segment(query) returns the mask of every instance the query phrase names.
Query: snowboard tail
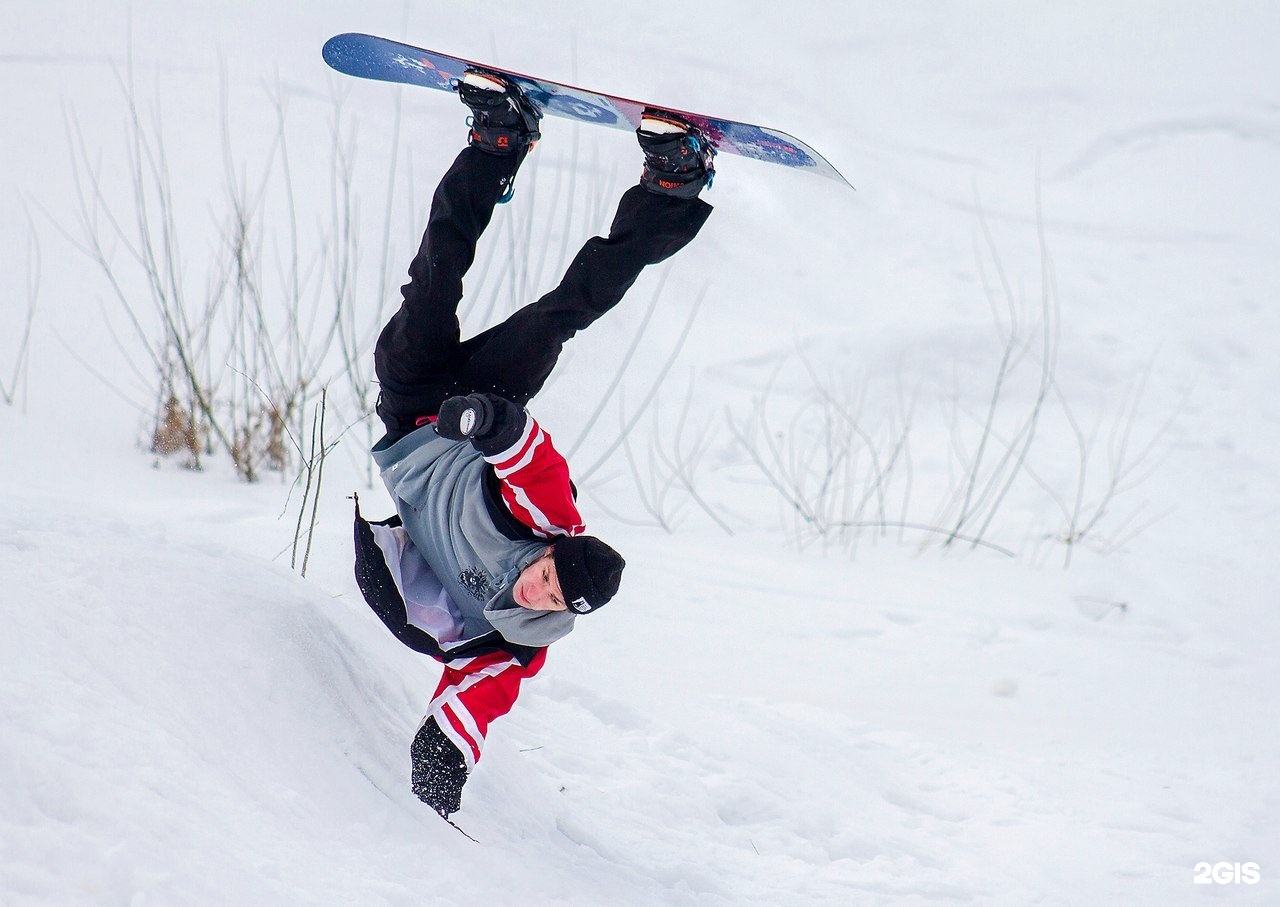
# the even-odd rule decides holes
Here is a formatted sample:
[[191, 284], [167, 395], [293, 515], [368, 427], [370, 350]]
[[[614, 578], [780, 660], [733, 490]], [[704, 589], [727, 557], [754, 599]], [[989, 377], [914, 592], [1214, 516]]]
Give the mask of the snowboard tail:
[[646, 108], [674, 114], [698, 128], [717, 151], [812, 172], [852, 187], [834, 167], [814, 149], [794, 137], [777, 130], [596, 92], [369, 35], [350, 33], [333, 36], [323, 47], [324, 61], [335, 70], [359, 78], [414, 85], [453, 92], [459, 79], [469, 67], [501, 75], [517, 83], [543, 114], [620, 129], [635, 130]]

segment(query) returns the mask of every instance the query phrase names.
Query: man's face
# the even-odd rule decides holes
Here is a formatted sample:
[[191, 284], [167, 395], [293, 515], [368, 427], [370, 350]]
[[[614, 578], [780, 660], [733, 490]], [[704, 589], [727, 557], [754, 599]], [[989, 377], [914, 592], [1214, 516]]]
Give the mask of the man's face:
[[517, 604], [526, 609], [537, 611], [562, 611], [567, 609], [558, 580], [551, 547], [548, 547], [543, 555], [522, 570], [512, 587], [513, 598]]

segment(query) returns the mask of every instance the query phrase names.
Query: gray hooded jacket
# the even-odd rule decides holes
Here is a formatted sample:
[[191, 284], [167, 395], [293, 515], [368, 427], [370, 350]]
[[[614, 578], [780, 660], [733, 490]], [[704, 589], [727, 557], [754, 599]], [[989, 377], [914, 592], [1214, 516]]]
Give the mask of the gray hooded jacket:
[[[541, 540], [515, 519], [502, 501], [493, 467], [470, 442], [442, 438], [432, 425], [424, 426], [387, 446], [375, 445], [372, 454], [402, 522], [404, 537], [393, 538], [389, 527], [375, 527], [375, 534], [413, 620], [414, 608], [409, 602], [432, 602], [436, 616], [433, 626], [422, 626], [447, 649], [497, 630], [506, 641], [523, 646], [545, 646], [571, 632], [575, 616], [569, 611], [532, 611], [517, 605], [510, 590], [521, 570], [541, 555], [550, 542]], [[441, 608], [453, 616], [453, 629], [447, 629]]]

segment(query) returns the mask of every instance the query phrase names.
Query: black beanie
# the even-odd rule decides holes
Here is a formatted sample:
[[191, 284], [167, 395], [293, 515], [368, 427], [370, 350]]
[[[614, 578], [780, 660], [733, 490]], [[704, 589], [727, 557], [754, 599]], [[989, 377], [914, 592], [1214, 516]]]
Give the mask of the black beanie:
[[619, 554], [597, 538], [586, 536], [560, 538], [554, 543], [553, 554], [557, 578], [568, 609], [579, 614], [588, 613], [606, 604], [617, 591], [625, 562]]

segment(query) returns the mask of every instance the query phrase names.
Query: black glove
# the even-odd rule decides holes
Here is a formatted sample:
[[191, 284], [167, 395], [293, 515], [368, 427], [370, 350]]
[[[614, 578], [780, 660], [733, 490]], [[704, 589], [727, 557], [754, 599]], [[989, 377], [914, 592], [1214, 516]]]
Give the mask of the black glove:
[[485, 435], [493, 425], [495, 414], [494, 406], [487, 396], [480, 394], [471, 395], [450, 397], [441, 404], [435, 425], [437, 433], [443, 437], [457, 441], [468, 440], [474, 437]]
[[415, 795], [446, 819], [459, 809], [462, 789], [468, 777], [465, 760], [455, 745], [444, 735], [433, 717], [429, 717], [419, 730], [411, 746], [412, 770], [412, 788]]

